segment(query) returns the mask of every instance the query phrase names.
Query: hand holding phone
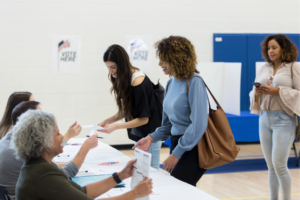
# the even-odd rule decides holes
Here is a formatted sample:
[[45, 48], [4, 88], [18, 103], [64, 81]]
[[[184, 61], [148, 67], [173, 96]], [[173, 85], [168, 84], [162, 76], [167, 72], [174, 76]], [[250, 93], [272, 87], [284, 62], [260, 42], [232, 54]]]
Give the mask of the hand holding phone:
[[257, 88], [258, 88], [262, 85], [258, 82], [254, 82], [253, 85]]

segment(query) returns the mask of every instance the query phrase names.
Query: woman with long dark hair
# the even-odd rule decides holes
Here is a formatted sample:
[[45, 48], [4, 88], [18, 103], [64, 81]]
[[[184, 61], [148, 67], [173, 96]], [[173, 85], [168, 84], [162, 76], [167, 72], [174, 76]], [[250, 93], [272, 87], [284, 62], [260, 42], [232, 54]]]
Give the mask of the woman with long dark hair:
[[[100, 132], [110, 133], [118, 129], [127, 129], [129, 138], [135, 141], [137, 141], [155, 131], [155, 129], [161, 125], [161, 114], [157, 105], [157, 101], [153, 89], [153, 84], [145, 74], [137, 68], [131, 65], [128, 54], [124, 48], [116, 44], [110, 46], [103, 55], [103, 60], [109, 71], [108, 77], [112, 84], [110, 92], [114, 94], [116, 103], [119, 111], [114, 115], [106, 119], [97, 125], [106, 128]], [[152, 144], [148, 152], [152, 154], [151, 166], [159, 170], [159, 161], [160, 157], [161, 141]], [[113, 123], [125, 118], [126, 122], [122, 123]]]
[[18, 91], [20, 92], [16, 92], [12, 93], [8, 99], [6, 107], [2, 118], [0, 122], [0, 139], [2, 139], [8, 132], [12, 127], [12, 122], [11, 117], [12, 111], [15, 107], [15, 106], [24, 101], [34, 101], [34, 99], [33, 95], [29, 92], [23, 91]]

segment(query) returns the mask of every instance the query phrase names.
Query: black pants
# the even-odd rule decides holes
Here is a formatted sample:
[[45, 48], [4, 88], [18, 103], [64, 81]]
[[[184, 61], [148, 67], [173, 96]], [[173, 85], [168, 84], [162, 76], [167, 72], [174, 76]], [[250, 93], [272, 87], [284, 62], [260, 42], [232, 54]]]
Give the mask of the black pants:
[[[173, 171], [170, 175], [182, 181], [192, 185], [195, 186], [205, 172], [206, 170], [199, 167], [198, 154], [197, 144], [192, 150], [188, 151], [185, 152], [179, 160]], [[170, 155], [172, 152], [178, 144], [178, 140], [183, 136], [172, 136], [171, 143], [171, 148]]]

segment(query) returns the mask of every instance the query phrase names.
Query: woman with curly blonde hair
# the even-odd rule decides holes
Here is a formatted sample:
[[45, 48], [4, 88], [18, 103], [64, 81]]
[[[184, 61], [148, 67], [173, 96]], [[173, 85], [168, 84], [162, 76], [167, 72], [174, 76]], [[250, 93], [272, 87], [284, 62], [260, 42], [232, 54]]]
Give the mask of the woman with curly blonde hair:
[[[139, 141], [134, 147], [139, 146], [139, 149], [146, 150], [150, 147], [151, 143], [161, 140], [165, 140], [172, 136], [171, 143], [171, 153], [164, 162], [164, 167], [171, 175], [180, 180], [195, 186], [206, 170], [199, 168], [198, 153], [197, 144], [202, 137], [207, 127], [207, 95], [205, 85], [196, 68], [197, 59], [194, 47], [188, 39], [178, 36], [171, 36], [155, 43], [156, 53], [159, 58], [159, 64], [166, 75], [173, 77], [167, 82], [163, 107], [163, 113], [162, 126], [156, 129], [156, 131]], [[190, 80], [189, 91], [187, 93], [187, 83], [192, 76], [196, 76]]]
[[291, 177], [287, 167], [287, 163], [289, 156], [290, 148], [295, 137], [295, 130], [298, 123], [295, 114], [300, 116], [300, 64], [295, 62], [298, 56], [298, 51], [296, 46], [284, 34], [269, 35], [261, 44], [263, 57], [267, 63], [258, 71], [255, 82], [261, 83], [259, 87], [254, 87], [250, 94], [250, 100], [251, 104], [250, 109], [252, 113], [260, 114], [259, 121], [259, 132], [262, 150], [269, 170], [269, 183], [271, 200], [277, 200], [280, 186], [282, 194], [284, 200], [291, 200]]

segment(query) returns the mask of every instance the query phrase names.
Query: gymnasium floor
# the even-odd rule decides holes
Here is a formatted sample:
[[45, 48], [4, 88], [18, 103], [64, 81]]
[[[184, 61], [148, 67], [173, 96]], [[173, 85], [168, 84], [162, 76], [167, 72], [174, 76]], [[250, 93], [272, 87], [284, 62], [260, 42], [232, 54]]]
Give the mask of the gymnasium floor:
[[[268, 175], [268, 171], [254, 171], [250, 172], [227, 173], [213, 174], [204, 174], [200, 181], [198, 182], [197, 187], [202, 190], [222, 200], [269, 200]], [[239, 145], [241, 149], [237, 158], [238, 159], [252, 159], [263, 158], [262, 150], [261, 149], [260, 144], [254, 144], [250, 145]], [[290, 171], [292, 178], [292, 200], [300, 200], [300, 169], [291, 169]], [[161, 151], [160, 164], [166, 159], [169, 154], [169, 148], [162, 148]], [[133, 150], [120, 150], [125, 154], [133, 158]], [[296, 145], [298, 153], [300, 149], [300, 145], [299, 141]], [[294, 156], [294, 153], [291, 149], [290, 157]], [[163, 172], [166, 173], [166, 171], [159, 169]], [[278, 198], [281, 200], [282, 197]]]

